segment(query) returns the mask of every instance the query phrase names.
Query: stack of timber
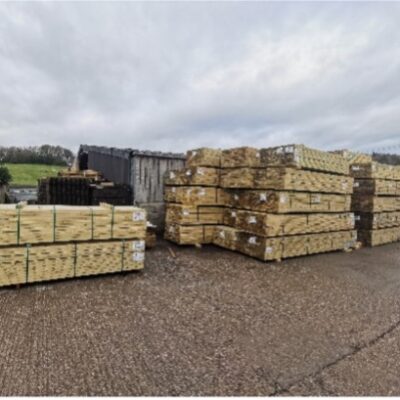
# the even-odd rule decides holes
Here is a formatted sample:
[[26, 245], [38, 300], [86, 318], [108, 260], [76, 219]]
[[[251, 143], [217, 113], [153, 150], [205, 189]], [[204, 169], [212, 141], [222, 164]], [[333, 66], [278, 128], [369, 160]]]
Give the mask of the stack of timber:
[[133, 203], [132, 194], [132, 190], [129, 185], [117, 184], [110, 182], [99, 180], [99, 176], [93, 173], [86, 175], [82, 174], [76, 175], [64, 175], [56, 177], [44, 178], [39, 180], [38, 189], [38, 204], [45, 204], [82, 205], [97, 205], [104, 202], [114, 205], [130, 205]]
[[123, 271], [142, 269], [144, 265], [144, 258], [146, 231], [146, 212], [136, 207], [117, 207], [102, 205], [98, 207], [44, 206], [25, 205], [0, 205], [0, 286], [5, 286]]
[[352, 209], [355, 213], [356, 227], [358, 231], [358, 235], [363, 244], [367, 246], [375, 246], [400, 240], [400, 166], [394, 166], [382, 164], [375, 162], [367, 162], [365, 163], [355, 163], [351, 165], [351, 174], [355, 177], [354, 188], [354, 192], [352, 200]]
[[194, 245], [212, 243], [213, 239], [215, 226], [223, 223], [225, 199], [225, 193], [220, 187], [221, 150], [203, 148], [202, 149], [192, 150], [187, 153], [186, 166], [183, 170], [167, 172], [165, 179], [165, 189], [164, 198], [166, 202], [166, 219], [165, 238], [179, 244]]
[[[166, 187], [166, 201], [173, 199], [174, 203], [167, 206], [167, 223], [181, 230], [178, 235], [189, 237], [189, 233], [184, 231], [188, 225], [198, 226], [195, 236], [197, 240], [203, 239], [205, 244], [210, 241], [209, 235], [213, 234], [212, 242], [219, 246], [255, 257], [265, 261], [351, 248], [355, 247], [357, 238], [354, 228], [354, 214], [350, 213], [354, 179], [349, 175], [349, 163], [341, 155], [310, 149], [300, 144], [264, 149], [244, 147], [220, 151], [208, 149], [195, 150], [188, 153], [188, 168], [191, 159], [195, 159], [200, 168], [220, 165], [219, 174], [219, 185], [212, 184], [198, 189], [203, 191], [203, 204], [195, 203], [199, 193], [185, 186]], [[212, 212], [211, 200], [218, 201], [218, 207], [225, 206], [223, 213], [222, 222]], [[214, 223], [212, 232], [206, 229], [205, 221]], [[184, 175], [188, 171], [172, 172], [173, 178]], [[167, 230], [166, 238], [179, 242], [170, 234]], [[195, 237], [191, 237], [185, 242], [189, 244]], [[180, 178], [181, 185], [187, 184]], [[167, 178], [167, 184], [172, 182]]]

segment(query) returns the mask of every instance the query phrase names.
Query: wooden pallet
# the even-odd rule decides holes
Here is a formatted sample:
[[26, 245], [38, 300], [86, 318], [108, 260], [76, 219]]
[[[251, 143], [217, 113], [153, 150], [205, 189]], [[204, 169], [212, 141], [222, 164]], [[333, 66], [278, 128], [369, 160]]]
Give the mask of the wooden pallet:
[[263, 189], [284, 190], [310, 192], [350, 194], [353, 192], [353, 178], [344, 176], [312, 171], [300, 170], [294, 168], [276, 167], [268, 168], [248, 168], [226, 169], [221, 171], [221, 187], [226, 188], [246, 188]]
[[144, 265], [144, 249], [145, 245], [143, 240], [107, 241], [70, 244], [30, 245], [0, 248], [0, 286], [5, 286], [85, 276], [142, 269]]
[[355, 216], [355, 223], [356, 229], [361, 230], [371, 230], [388, 228], [400, 226], [400, 211], [396, 211], [394, 212], [366, 213], [357, 213]]
[[191, 150], [187, 152], [186, 161], [186, 167], [198, 167], [196, 166], [205, 167], [215, 167], [219, 168], [221, 165], [221, 149], [203, 148], [198, 148], [200, 149]]
[[371, 213], [396, 211], [400, 210], [400, 197], [390, 196], [376, 196], [367, 194], [359, 193], [355, 193], [352, 198], [351, 208], [353, 212], [369, 212]]
[[259, 149], [254, 148], [250, 147], [240, 147], [222, 151], [221, 162], [221, 167], [224, 168], [252, 167], [261, 167], [260, 158], [260, 153]]
[[212, 243], [214, 234], [215, 225], [193, 225], [189, 226], [183, 225], [166, 224], [164, 238], [173, 242], [180, 245], [194, 245], [207, 244]]
[[389, 243], [396, 242], [400, 240], [400, 227], [395, 227], [391, 228], [372, 230], [359, 230], [358, 233], [359, 240], [366, 246], [376, 246]]
[[226, 190], [228, 197], [226, 204], [234, 208], [273, 213], [298, 213], [321, 212], [350, 212], [351, 196], [338, 194], [313, 193], [265, 190]]
[[27, 244], [65, 242], [116, 239], [144, 239], [146, 230], [146, 210], [131, 206], [127, 207], [123, 206], [112, 207], [107, 205], [95, 206], [51, 206], [19, 205], [0, 205], [0, 246]]
[[196, 205], [218, 205], [222, 206], [226, 204], [227, 196], [224, 190], [219, 188], [211, 187], [183, 186], [165, 186], [164, 197], [165, 201], [171, 203], [177, 203], [195, 206]]
[[394, 196], [400, 196], [400, 181], [391, 180], [383, 179], [363, 179], [357, 178], [354, 182], [354, 192], [356, 196], [372, 195], [381, 196], [387, 196], [385, 195]]
[[194, 206], [170, 203], [167, 203], [166, 208], [166, 223], [172, 225], [180, 224], [183, 225], [199, 225], [206, 224], [204, 225], [215, 224], [222, 224], [223, 222], [224, 210], [226, 209], [223, 207], [207, 206]]
[[352, 164], [350, 170], [351, 175], [356, 178], [381, 179], [386, 179], [400, 181], [400, 166], [395, 166], [383, 164], [376, 162], [372, 162], [368, 163]]
[[[226, 230], [217, 227], [214, 237], [214, 244], [237, 251], [264, 261], [274, 260], [333, 251], [338, 250], [347, 250], [355, 247], [357, 240], [357, 233], [353, 230], [347, 231], [288, 236], [284, 237], [267, 238], [258, 236], [237, 230], [230, 232], [230, 241], [224, 239], [227, 235]], [[217, 235], [222, 231], [226, 233]]]
[[172, 186], [182, 186], [180, 185], [189, 186], [219, 186], [220, 178], [220, 168], [204, 167], [191, 167], [189, 168], [185, 168], [181, 170], [168, 171], [164, 180], [165, 185]]
[[349, 162], [340, 155], [309, 148], [303, 145], [289, 145], [283, 146], [263, 149], [260, 150], [261, 166], [282, 166], [293, 167], [301, 169], [333, 173], [343, 175], [349, 175]]
[[350, 213], [333, 213], [287, 214], [278, 214], [264, 213], [242, 210], [236, 210], [236, 218], [232, 226], [240, 230], [260, 236], [271, 237], [328, 232], [350, 230], [354, 229], [354, 214]]

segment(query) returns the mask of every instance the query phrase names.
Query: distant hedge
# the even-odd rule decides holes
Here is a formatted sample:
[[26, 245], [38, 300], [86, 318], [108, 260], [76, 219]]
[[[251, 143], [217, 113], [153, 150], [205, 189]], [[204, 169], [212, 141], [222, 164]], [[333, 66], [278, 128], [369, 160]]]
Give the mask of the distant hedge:
[[67, 166], [73, 163], [74, 155], [70, 150], [60, 146], [42, 145], [43, 146], [21, 147], [0, 147], [0, 163], [8, 163], [41, 164]]
[[12, 177], [7, 167], [3, 166], [0, 165], [0, 185], [6, 185], [10, 183], [12, 179]]

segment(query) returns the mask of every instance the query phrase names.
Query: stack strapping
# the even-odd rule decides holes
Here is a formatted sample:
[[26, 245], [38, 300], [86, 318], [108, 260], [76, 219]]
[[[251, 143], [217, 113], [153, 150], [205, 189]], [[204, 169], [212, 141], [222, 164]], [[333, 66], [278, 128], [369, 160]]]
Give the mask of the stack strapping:
[[[259, 150], [254, 148], [244, 147], [221, 151], [208, 149], [196, 150], [188, 153], [188, 160], [195, 159], [199, 163], [201, 158], [219, 166], [219, 184], [220, 188], [213, 186], [217, 193], [218, 205], [225, 205], [222, 225], [215, 222], [213, 241], [217, 245], [265, 260], [269, 260], [342, 249], [351, 247], [355, 244], [354, 217], [350, 210], [353, 179], [349, 175], [349, 164], [344, 158], [338, 155], [311, 149], [301, 145], [293, 145]], [[199, 206], [190, 210], [186, 208], [186, 216], [201, 225], [204, 221]], [[178, 187], [166, 189], [166, 200], [171, 199], [170, 191], [175, 190], [175, 199], [186, 197], [177, 193]], [[170, 203], [167, 207], [167, 223], [172, 220], [173, 207]], [[182, 244], [166, 231], [166, 237]], [[207, 198], [211, 199], [215, 198], [212, 193]], [[174, 178], [179, 174], [172, 172]], [[185, 244], [192, 244], [189, 239]]]
[[355, 177], [354, 188], [354, 192], [352, 202], [352, 209], [355, 213], [356, 225], [359, 237], [363, 244], [369, 246], [375, 246], [400, 240], [400, 166], [394, 166], [382, 164], [375, 162], [369, 162], [365, 163], [355, 163], [351, 165], [351, 174]]
[[19, 284], [122, 271], [141, 269], [144, 265], [144, 258], [146, 227], [146, 212], [136, 207], [114, 207], [106, 205], [93, 207], [52, 206], [3, 205], [0, 208], [0, 286]]

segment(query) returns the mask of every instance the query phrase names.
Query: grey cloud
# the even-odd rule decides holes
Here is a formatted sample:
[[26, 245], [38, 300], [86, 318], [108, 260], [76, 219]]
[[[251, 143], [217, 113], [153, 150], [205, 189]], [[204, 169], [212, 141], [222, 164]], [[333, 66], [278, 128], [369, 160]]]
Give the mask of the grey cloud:
[[81, 142], [159, 150], [183, 150], [200, 146], [226, 147], [244, 145], [266, 146], [294, 142], [322, 148], [348, 148], [367, 150], [400, 144], [398, 129], [400, 122], [400, 34], [398, 27], [400, 4], [391, 3], [54, 3], [0, 3], [0, 144], [5, 145], [23, 145], [47, 142], [76, 148]]

